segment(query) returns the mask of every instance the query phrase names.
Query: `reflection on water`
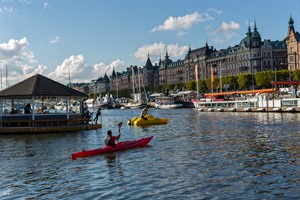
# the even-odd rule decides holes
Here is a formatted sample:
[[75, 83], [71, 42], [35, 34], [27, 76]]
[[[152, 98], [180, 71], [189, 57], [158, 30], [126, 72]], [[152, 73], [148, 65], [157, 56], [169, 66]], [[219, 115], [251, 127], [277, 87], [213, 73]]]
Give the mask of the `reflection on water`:
[[103, 130], [62, 134], [57, 134], [0, 136], [1, 157], [0, 174], [0, 199], [171, 199], [298, 199], [300, 192], [300, 147], [299, 114], [293, 113], [205, 113], [190, 109], [166, 110], [150, 109], [149, 113], [156, 117], [169, 117], [169, 124], [163, 125], [140, 127], [135, 127], [124, 125], [121, 129], [121, 140], [127, 140], [154, 135], [149, 147], [108, 154], [71, 160], [71, 153], [86, 149], [94, 148], [104, 145], [103, 140], [108, 129], [112, 129], [113, 133], [117, 134], [117, 123], [121, 121], [125, 122], [135, 116], [139, 115], [140, 110], [128, 110], [102, 110], [102, 116]]

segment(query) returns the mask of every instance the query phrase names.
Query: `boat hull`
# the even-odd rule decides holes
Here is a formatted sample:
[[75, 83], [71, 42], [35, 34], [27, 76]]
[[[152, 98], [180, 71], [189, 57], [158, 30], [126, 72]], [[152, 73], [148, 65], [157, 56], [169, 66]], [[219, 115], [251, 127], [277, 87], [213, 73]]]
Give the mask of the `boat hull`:
[[135, 117], [128, 121], [128, 125], [142, 126], [147, 125], [152, 125], [163, 124], [167, 124], [168, 122], [168, 118], [154, 118], [153, 116], [149, 115], [147, 116], [147, 120], [143, 119], [144, 118], [139, 118]]
[[73, 153], [71, 156], [72, 160], [74, 160], [78, 158], [79, 157], [87, 157], [92, 156], [109, 153], [113, 152], [122, 151], [134, 148], [143, 147], [147, 146], [153, 137], [154, 136], [149, 136], [151, 137], [142, 138], [130, 141], [126, 141], [117, 143], [116, 146], [104, 146], [100, 148], [93, 149], [81, 151], [82, 152]]

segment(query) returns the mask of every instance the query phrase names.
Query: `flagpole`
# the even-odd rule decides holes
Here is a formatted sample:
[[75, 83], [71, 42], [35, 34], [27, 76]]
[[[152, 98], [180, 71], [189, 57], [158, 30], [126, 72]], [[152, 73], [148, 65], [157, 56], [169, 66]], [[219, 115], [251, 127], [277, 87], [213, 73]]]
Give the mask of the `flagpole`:
[[197, 93], [197, 97], [199, 97], [199, 92], [198, 79], [198, 64], [196, 64], [195, 67], [195, 73], [196, 85]]
[[214, 70], [212, 65], [210, 63], [211, 67], [211, 93], [213, 93], [213, 89], [214, 75]]
[[219, 63], [220, 75], [220, 92], [222, 92], [222, 72], [221, 59]]

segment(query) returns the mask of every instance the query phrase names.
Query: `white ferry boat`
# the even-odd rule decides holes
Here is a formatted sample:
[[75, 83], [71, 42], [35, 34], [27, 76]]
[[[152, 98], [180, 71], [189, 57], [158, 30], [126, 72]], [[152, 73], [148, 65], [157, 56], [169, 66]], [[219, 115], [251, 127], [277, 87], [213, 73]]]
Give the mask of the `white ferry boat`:
[[297, 97], [295, 90], [293, 91], [293, 95], [287, 93], [287, 91], [283, 91], [282, 88], [277, 88], [278, 85], [300, 85], [299, 81], [279, 81], [271, 83], [276, 87], [269, 89], [253, 90], [241, 91], [237, 91], [217, 93], [209, 93], [205, 94], [205, 98], [199, 99], [191, 99], [196, 109], [200, 111], [207, 111], [213, 109], [215, 110], [228, 109], [228, 111], [236, 111], [237, 109], [245, 111], [252, 111], [254, 110], [262, 112], [263, 111], [275, 111], [279, 112], [283, 111], [292, 112], [300, 111], [300, 98]]

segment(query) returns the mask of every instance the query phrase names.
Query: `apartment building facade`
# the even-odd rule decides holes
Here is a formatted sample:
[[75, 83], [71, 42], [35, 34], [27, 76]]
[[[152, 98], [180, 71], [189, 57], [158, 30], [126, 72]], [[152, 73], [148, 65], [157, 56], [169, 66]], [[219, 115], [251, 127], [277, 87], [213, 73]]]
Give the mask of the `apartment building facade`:
[[215, 77], [237, 75], [243, 73], [249, 73], [254, 74], [261, 71], [286, 69], [293, 70], [300, 68], [299, 62], [300, 48], [300, 34], [294, 30], [294, 20], [290, 17], [288, 24], [288, 32], [286, 38], [281, 40], [272, 41], [268, 39], [262, 39], [255, 22], [252, 31], [249, 25], [244, 38], [236, 45], [225, 49], [217, 50], [206, 42], [205, 46], [192, 50], [190, 47], [184, 58], [176, 61], [172, 61], [169, 56], [167, 51], [163, 59], [159, 59], [158, 63], [152, 64], [149, 55], [145, 64], [143, 67], [131, 66], [121, 73], [113, 71], [110, 79], [110, 90], [134, 88], [134, 83], [140, 82], [145, 86], [150, 86], [170, 84], [177, 84], [200, 80], [210, 79], [213, 69]]

